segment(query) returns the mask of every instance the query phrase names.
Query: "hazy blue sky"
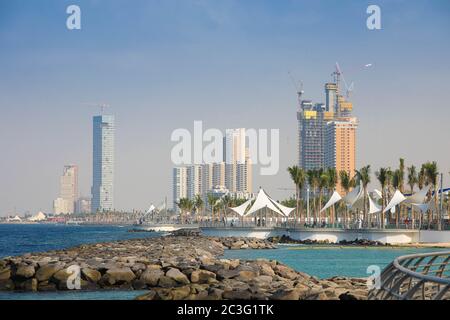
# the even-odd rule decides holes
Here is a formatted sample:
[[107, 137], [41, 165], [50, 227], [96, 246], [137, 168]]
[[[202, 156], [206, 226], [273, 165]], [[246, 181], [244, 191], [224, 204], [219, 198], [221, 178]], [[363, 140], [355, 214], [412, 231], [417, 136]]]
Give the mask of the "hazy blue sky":
[[[112, 0], [32, 1], [0, 0], [0, 214], [39, 210], [51, 211], [52, 199], [58, 197], [59, 177], [65, 164], [79, 164], [81, 195], [90, 195], [92, 146], [92, 116], [99, 111], [86, 103], [107, 102], [116, 116], [116, 207], [122, 209], [143, 209], [171, 194], [170, 133], [177, 128], [192, 129], [194, 120], [204, 120], [204, 127], [227, 128], [280, 128], [281, 168], [277, 177], [254, 177], [254, 187], [264, 186], [277, 200], [289, 194], [276, 188], [292, 186], [284, 167], [296, 163], [296, 94], [287, 72], [304, 81], [305, 96], [319, 102], [324, 101], [323, 83], [330, 81], [335, 62], [339, 61], [348, 81], [355, 81], [353, 101], [359, 121], [357, 165], [396, 166], [400, 156], [405, 157], [407, 165], [436, 160], [442, 172], [450, 171], [450, 105], [449, 101], [450, 57], [450, 1], [382, 1], [210, 0], [118, 1]], [[382, 31], [369, 31], [366, 27], [366, 9], [369, 4], [378, 4], [382, 10]], [[66, 27], [66, 6], [78, 4], [82, 11], [82, 31], [69, 31]], [[363, 69], [366, 63], [373, 63], [373, 68]]]

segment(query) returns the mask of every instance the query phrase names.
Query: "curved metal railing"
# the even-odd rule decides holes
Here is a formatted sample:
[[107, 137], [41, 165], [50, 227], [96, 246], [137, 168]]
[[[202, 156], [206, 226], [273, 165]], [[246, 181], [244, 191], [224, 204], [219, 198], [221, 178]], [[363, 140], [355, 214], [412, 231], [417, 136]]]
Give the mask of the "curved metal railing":
[[450, 251], [439, 252], [401, 256], [397, 258], [383, 270], [380, 277], [379, 288], [372, 289], [369, 293], [369, 299], [374, 300], [450, 300]]

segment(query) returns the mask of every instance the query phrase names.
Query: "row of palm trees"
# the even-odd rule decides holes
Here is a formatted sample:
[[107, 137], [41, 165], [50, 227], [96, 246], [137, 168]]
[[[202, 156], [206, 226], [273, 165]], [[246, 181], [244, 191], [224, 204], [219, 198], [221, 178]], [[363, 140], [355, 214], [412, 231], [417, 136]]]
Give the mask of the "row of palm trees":
[[[213, 194], [207, 194], [207, 203], [210, 210], [210, 218], [214, 221], [222, 221], [224, 217], [226, 220], [228, 209], [231, 207], [236, 207], [242, 204], [247, 200], [228, 195], [220, 197]], [[180, 219], [183, 224], [187, 221], [187, 216], [194, 213], [194, 218], [197, 222], [200, 217], [205, 217], [205, 205], [204, 201], [198, 193], [193, 199], [185, 198], [178, 199], [177, 205], [180, 210]]]
[[[369, 217], [368, 212], [368, 207], [367, 188], [371, 181], [371, 168], [368, 164], [353, 173], [346, 171], [336, 172], [335, 168], [312, 170], [305, 170], [296, 166], [292, 166], [287, 169], [295, 187], [296, 220], [302, 221], [305, 216], [303, 213], [304, 207], [304, 202], [302, 198], [302, 192], [308, 184], [313, 195], [319, 195], [312, 198], [312, 210], [314, 217], [314, 222], [318, 222], [322, 219], [320, 209], [323, 205], [323, 201], [324, 190], [330, 196], [339, 184], [342, 191], [347, 193], [359, 183], [362, 187], [364, 192], [363, 205], [363, 223], [368, 224], [373, 221], [373, 217]], [[390, 198], [397, 189], [401, 192], [405, 194], [405, 174], [407, 179], [406, 184], [410, 187], [408, 191], [412, 194], [416, 185], [421, 189], [426, 185], [432, 185], [427, 196], [429, 201], [434, 196], [434, 200], [435, 208], [437, 208], [438, 170], [436, 162], [430, 162], [424, 163], [418, 172], [414, 165], [405, 168], [405, 161], [401, 158], [397, 169], [392, 169], [388, 167], [384, 167], [375, 172], [376, 177], [381, 186], [382, 199], [381, 204], [382, 207], [380, 221], [380, 227], [384, 228], [385, 215], [383, 212]], [[397, 228], [403, 216], [407, 216], [408, 209], [405, 205], [400, 205], [400, 210], [396, 210], [395, 223]], [[329, 211], [330, 222], [334, 224], [337, 218], [334, 206]], [[442, 212], [438, 212], [437, 222], [438, 230], [441, 229]], [[433, 219], [431, 210], [428, 211], [428, 226], [429, 228]], [[345, 205], [344, 216], [344, 224], [348, 217], [348, 210]], [[412, 210], [412, 218], [414, 222], [414, 210]]]
[[[397, 188], [402, 193], [408, 192], [413, 195], [414, 191], [414, 187], [417, 185], [420, 190], [427, 185], [432, 185], [427, 195], [428, 201], [430, 201], [434, 193], [434, 207], [437, 208], [438, 194], [438, 176], [439, 174], [437, 164], [436, 162], [427, 162], [422, 165], [418, 172], [416, 166], [412, 165], [406, 168], [406, 174], [408, 190], [405, 187], [405, 170], [404, 159], [399, 159], [399, 167], [393, 171], [390, 167], [380, 168], [375, 174], [381, 187], [382, 197], [383, 198], [381, 203], [383, 212], [387, 204], [387, 200]], [[400, 210], [396, 211], [396, 227], [398, 227], [401, 217], [407, 213], [407, 207], [403, 205], [400, 205]], [[438, 230], [441, 230], [442, 211], [441, 213], [439, 210], [437, 218], [438, 222], [437, 224]], [[432, 214], [432, 210], [428, 210], [428, 228], [429, 228], [433, 219]], [[412, 219], [415, 220], [415, 213], [412, 207], [411, 212]], [[382, 223], [384, 223], [384, 213], [382, 219]]]

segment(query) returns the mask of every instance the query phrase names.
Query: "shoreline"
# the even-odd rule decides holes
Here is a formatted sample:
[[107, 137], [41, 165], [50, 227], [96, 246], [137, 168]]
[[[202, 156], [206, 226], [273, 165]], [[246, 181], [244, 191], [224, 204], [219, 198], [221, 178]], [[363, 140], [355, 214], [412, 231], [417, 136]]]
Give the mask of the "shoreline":
[[314, 277], [295, 270], [277, 261], [260, 259], [252, 260], [225, 259], [221, 258], [225, 250], [270, 249], [276, 247], [267, 240], [234, 237], [228, 238], [197, 236], [174, 235], [163, 237], [127, 240], [90, 244], [71, 248], [0, 259], [0, 291], [54, 292], [67, 290], [68, 280], [70, 276], [69, 266], [79, 265], [81, 289], [88, 291], [121, 290], [149, 290], [138, 299], [150, 300], [157, 299], [169, 300], [240, 299], [265, 300], [271, 299], [294, 300], [304, 299], [319, 300], [367, 299], [366, 279], [341, 277], [320, 280]]

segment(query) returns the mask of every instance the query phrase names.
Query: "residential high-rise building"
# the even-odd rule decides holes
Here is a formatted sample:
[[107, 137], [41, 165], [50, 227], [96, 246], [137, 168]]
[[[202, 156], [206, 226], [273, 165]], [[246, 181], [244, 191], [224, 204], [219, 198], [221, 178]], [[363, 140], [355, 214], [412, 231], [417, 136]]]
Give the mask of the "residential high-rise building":
[[231, 192], [252, 192], [252, 172], [250, 159], [246, 141], [246, 133], [244, 128], [240, 128], [238, 129], [227, 129], [225, 139], [226, 143], [225, 152], [225, 187]]
[[102, 115], [93, 117], [93, 179], [91, 193], [92, 191], [92, 212], [103, 211], [109, 211], [114, 209], [114, 146], [115, 124], [115, 120], [113, 115]]
[[[325, 155], [325, 167], [330, 168], [335, 168], [338, 173], [341, 171], [346, 171], [351, 176], [353, 176], [356, 168], [356, 138], [357, 120], [353, 116], [352, 118], [342, 118], [328, 122], [327, 125]], [[338, 182], [336, 190], [343, 196], [344, 192]]]
[[194, 165], [192, 166], [188, 166], [187, 169], [187, 196], [189, 199], [193, 199], [198, 195], [202, 195], [203, 189], [203, 179], [205, 178], [206, 181], [206, 176], [207, 172], [202, 165]]
[[75, 165], [65, 165], [63, 171], [63, 173], [60, 179], [60, 191], [59, 198], [56, 199], [53, 204], [53, 210], [55, 214], [71, 214], [75, 212], [75, 204], [78, 198], [78, 167]]
[[324, 167], [324, 159], [323, 150], [324, 140], [325, 124], [324, 120], [325, 114], [325, 109], [323, 104], [317, 104], [313, 105], [311, 101], [303, 101], [301, 105], [301, 109], [298, 113], [299, 129], [299, 166], [306, 170], [318, 169]]
[[[298, 127], [298, 165], [305, 170], [313, 170], [331, 168], [335, 168], [337, 172], [344, 170], [353, 176], [355, 167], [356, 147], [355, 143], [356, 137], [357, 119], [352, 116], [353, 105], [343, 96], [339, 93], [339, 82], [340, 70], [334, 73], [335, 77], [335, 83], [325, 83], [325, 92], [326, 104], [315, 104], [309, 100], [301, 100], [302, 91], [299, 97], [300, 103], [297, 113]], [[341, 191], [338, 184], [338, 191]]]
[[173, 184], [172, 182], [173, 188], [173, 209], [178, 212], [178, 206], [177, 204], [181, 198], [187, 198], [188, 196], [188, 172], [187, 167], [177, 167], [173, 168]]
[[182, 198], [194, 199], [198, 194], [202, 197], [205, 204], [207, 204], [207, 196], [211, 190], [226, 190], [239, 197], [243, 196], [248, 197], [252, 190], [252, 167], [246, 142], [246, 138], [245, 129], [228, 129], [224, 141], [224, 162], [179, 167], [173, 168], [173, 209], [178, 210], [176, 203]]
[[76, 213], [84, 214], [91, 213], [91, 198], [89, 197], [79, 197], [76, 203]]

